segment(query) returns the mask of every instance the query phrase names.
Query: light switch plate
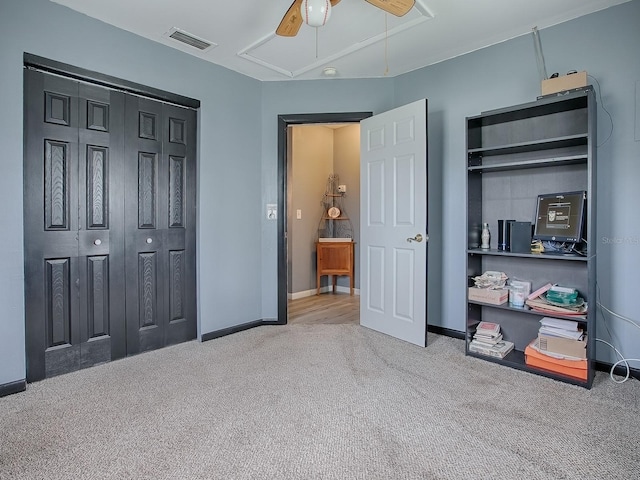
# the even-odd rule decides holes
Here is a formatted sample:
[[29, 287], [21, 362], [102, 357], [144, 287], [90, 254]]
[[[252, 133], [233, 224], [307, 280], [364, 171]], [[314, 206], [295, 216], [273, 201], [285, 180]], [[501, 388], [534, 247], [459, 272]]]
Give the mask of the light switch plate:
[[266, 207], [266, 218], [270, 220], [276, 220], [277, 218], [277, 204], [267, 204]]

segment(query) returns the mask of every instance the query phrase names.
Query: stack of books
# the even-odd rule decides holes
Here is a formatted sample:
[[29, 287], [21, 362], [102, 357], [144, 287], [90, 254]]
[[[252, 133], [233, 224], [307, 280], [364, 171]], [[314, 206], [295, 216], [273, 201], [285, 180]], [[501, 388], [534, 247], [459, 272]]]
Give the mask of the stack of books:
[[504, 358], [514, 347], [514, 343], [504, 340], [501, 331], [500, 324], [483, 321], [478, 324], [474, 335], [468, 347], [469, 351], [472, 352], [499, 358]]
[[541, 324], [538, 335], [525, 350], [525, 364], [583, 380], [587, 380], [587, 365], [586, 354], [587, 340], [586, 335], [580, 327], [578, 322], [550, 317], [545, 317], [540, 320]]

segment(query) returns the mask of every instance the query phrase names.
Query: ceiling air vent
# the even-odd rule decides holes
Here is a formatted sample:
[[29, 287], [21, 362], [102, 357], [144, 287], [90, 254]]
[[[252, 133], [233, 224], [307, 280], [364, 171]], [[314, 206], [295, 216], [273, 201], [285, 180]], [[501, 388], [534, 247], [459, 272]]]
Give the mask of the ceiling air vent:
[[193, 35], [175, 28], [168, 32], [168, 37], [182, 43], [198, 49], [204, 51], [217, 45], [212, 42], [208, 42]]

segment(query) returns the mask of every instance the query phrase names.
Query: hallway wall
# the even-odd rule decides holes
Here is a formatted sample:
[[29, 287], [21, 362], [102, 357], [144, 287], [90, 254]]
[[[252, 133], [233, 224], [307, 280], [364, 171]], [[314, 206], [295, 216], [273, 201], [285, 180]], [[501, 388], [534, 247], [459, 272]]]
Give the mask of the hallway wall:
[[[288, 237], [289, 256], [288, 261], [289, 270], [288, 293], [302, 295], [316, 289], [316, 243], [320, 219], [323, 214], [322, 199], [327, 187], [327, 181], [330, 174], [338, 174], [340, 184], [347, 184], [348, 192], [342, 199], [343, 208], [348, 215], [351, 222], [356, 251], [356, 275], [354, 281], [356, 289], [359, 285], [358, 263], [359, 217], [360, 200], [359, 195], [359, 153], [360, 131], [359, 124], [346, 125], [334, 128], [321, 125], [308, 124], [291, 126], [292, 152], [289, 161], [291, 170], [288, 177], [288, 194], [290, 198], [287, 211], [289, 224]], [[349, 288], [349, 278], [341, 275], [337, 280], [338, 286]], [[321, 285], [328, 285], [328, 276], [322, 276]], [[298, 209], [302, 210], [302, 219], [296, 219], [296, 213]]]

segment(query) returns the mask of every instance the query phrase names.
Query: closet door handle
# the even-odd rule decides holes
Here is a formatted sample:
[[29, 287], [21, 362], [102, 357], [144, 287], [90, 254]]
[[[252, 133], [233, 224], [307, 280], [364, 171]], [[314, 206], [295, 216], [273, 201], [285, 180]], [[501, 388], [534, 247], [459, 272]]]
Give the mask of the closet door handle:
[[102, 241], [99, 239], [94, 240], [93, 244], [97, 246], [101, 245]]
[[151, 244], [153, 241], [154, 240], [150, 237], [149, 236], [146, 240], [147, 245], [148, 244]]

